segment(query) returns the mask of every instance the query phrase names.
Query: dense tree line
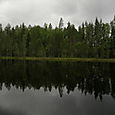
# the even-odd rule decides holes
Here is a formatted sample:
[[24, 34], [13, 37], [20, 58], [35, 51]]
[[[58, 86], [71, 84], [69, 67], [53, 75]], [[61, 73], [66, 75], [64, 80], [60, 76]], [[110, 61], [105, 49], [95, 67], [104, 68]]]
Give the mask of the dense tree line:
[[12, 28], [10, 24], [8, 24], [4, 29], [0, 23], [0, 56], [22, 56], [43, 57], [85, 57], [106, 58], [115, 58], [115, 16], [113, 20], [109, 25], [109, 23], [105, 23], [101, 20], [96, 19], [94, 23], [90, 23], [86, 22], [84, 23], [76, 29], [74, 25], [69, 22], [68, 21], [67, 27], [63, 27], [63, 20], [61, 17], [59, 24], [59, 26], [53, 29], [51, 23], [49, 25], [45, 23], [43, 27], [37, 26], [33, 26], [29, 25], [28, 28], [24, 23], [20, 25], [13, 27]]

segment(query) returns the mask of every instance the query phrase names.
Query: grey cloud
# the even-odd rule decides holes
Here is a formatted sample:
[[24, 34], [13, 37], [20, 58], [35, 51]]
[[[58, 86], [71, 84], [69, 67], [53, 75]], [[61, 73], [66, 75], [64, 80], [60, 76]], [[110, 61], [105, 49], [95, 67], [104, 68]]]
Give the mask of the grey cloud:
[[115, 8], [114, 7], [115, 1], [113, 0], [89, 0], [85, 1], [87, 0], [82, 0], [81, 8], [81, 12], [82, 10], [85, 15], [85, 13], [88, 14], [90, 16], [94, 15], [97, 16], [104, 16], [109, 15], [114, 12]]
[[84, 18], [86, 20], [90, 20], [88, 21], [93, 20], [94, 20], [96, 16], [97, 17], [101, 18], [106, 22], [108, 22], [113, 19], [113, 16], [115, 12], [115, 8], [114, 7], [115, 1], [113, 0], [86, 0], [88, 1], [84, 0], [81, 0], [80, 5], [80, 10], [78, 10], [82, 12], [81, 13], [79, 17], [80, 20], [80, 16], [82, 20]]
[[78, 1], [76, 0], [63, 0], [63, 2], [60, 0], [54, 5], [54, 10], [56, 14], [57, 12], [57, 14], [66, 16], [75, 14], [77, 12], [78, 8], [77, 4], [78, 6]]
[[[51, 15], [51, 11], [50, 10], [51, 4], [48, 5], [48, 1], [50, 0], [46, 0], [46, 3], [45, 0], [41, 1], [33, 0], [34, 1], [30, 0], [29, 1], [27, 0], [19, 0], [15, 1], [13, 0], [10, 2], [8, 2], [8, 0], [7, 1], [7, 3], [5, 2], [3, 2], [1, 6], [2, 10], [1, 12], [0, 10], [0, 15], [2, 15], [2, 17], [6, 17], [9, 18], [10, 22], [13, 26], [13, 24], [18, 24], [24, 22], [27, 24], [36, 24], [36, 23], [40, 24], [47, 19], [49, 18], [47, 17]], [[6, 20], [4, 19], [2, 18], [2, 20]], [[1, 18], [0, 20], [1, 22]]]
[[38, 24], [43, 25], [44, 22], [49, 23], [51, 22], [52, 23], [56, 26], [58, 22], [60, 17], [63, 17], [65, 21], [65, 22], [69, 21], [77, 25], [81, 24], [82, 22], [87, 20], [90, 21], [94, 21], [95, 17], [97, 17], [101, 18], [105, 21], [107, 21], [107, 22], [112, 20], [113, 16], [115, 13], [115, 6], [114, 8], [115, 1], [113, 0], [41, 0], [43, 1], [39, 0], [0, 0], [0, 23], [6, 24], [7, 23], [11, 23], [12, 25], [19, 24], [23, 22], [24, 22], [27, 24], [33, 24], [31, 25]]
[[78, 5], [78, 10], [70, 19], [72, 22], [78, 26], [78, 25], [87, 20], [88, 21], [94, 22], [94, 21], [96, 17], [101, 18], [102, 18], [104, 22], [110, 22], [112, 20], [115, 13], [115, 6], [114, 8], [115, 1], [113, 0], [86, 0], [88, 1], [84, 0], [81, 0], [79, 1], [77, 7]]

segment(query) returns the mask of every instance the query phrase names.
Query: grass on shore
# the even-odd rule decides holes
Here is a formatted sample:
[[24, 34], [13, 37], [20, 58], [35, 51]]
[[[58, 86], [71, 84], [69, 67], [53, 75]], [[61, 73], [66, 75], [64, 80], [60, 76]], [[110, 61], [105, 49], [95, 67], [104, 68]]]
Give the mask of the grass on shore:
[[0, 57], [0, 60], [31, 60], [35, 61], [33, 60], [40, 61], [67, 61], [80, 62], [108, 62], [115, 63], [115, 59], [108, 59], [94, 58], [65, 58], [51, 57]]

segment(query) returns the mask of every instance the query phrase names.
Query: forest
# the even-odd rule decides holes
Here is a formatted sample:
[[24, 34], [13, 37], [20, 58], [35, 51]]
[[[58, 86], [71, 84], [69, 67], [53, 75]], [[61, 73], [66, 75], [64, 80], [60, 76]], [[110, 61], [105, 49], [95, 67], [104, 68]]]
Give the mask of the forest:
[[68, 21], [67, 27], [64, 27], [63, 19], [62, 18], [60, 19], [58, 27], [53, 28], [51, 23], [49, 24], [44, 23], [44, 27], [40, 27], [39, 25], [31, 26], [32, 25], [26, 26], [23, 22], [21, 25], [17, 25], [13, 27], [9, 24], [8, 23], [6, 27], [2, 27], [2, 24], [0, 24], [0, 57], [6, 56], [13, 57], [70, 57], [91, 58], [115, 58], [115, 16], [113, 20], [109, 23], [105, 23], [100, 19], [96, 18], [94, 23], [92, 22], [83, 22], [80, 26], [76, 28], [75, 25], [74, 25], [69, 22]]

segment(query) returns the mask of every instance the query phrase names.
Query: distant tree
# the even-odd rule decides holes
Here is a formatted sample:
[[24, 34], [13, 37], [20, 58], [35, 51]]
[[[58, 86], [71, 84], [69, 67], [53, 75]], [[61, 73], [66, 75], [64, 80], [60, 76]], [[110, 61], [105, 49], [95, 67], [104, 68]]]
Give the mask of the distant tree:
[[60, 29], [64, 26], [63, 19], [61, 18], [59, 22], [59, 29]]
[[2, 32], [2, 24], [0, 24], [0, 32]]
[[48, 27], [48, 26], [45, 22], [44, 24], [44, 28], [47, 29]]
[[111, 23], [111, 57], [115, 57], [115, 15], [114, 18], [112, 22]]
[[87, 20], [84, 24], [84, 21], [76, 30], [75, 25], [74, 25], [69, 22], [68, 21], [67, 27], [62, 28], [64, 25], [62, 17], [59, 22], [59, 26], [55, 28], [52, 28], [51, 22], [48, 26], [45, 22], [44, 27], [40, 27], [39, 25], [35, 26], [30, 26], [32, 25], [26, 26], [23, 22], [20, 26], [18, 25], [14, 26], [16, 27], [11, 27], [10, 23], [5, 27], [3, 29], [1, 23], [0, 25], [0, 56], [23, 56], [44, 57], [86, 57], [107, 58], [114, 58], [115, 56], [115, 16], [111, 24], [107, 23], [103, 23], [103, 21], [102, 20], [98, 20], [98, 18], [95, 19], [95, 23], [88, 23]]
[[52, 24], [50, 23], [49, 25], [49, 29], [52, 29]]

